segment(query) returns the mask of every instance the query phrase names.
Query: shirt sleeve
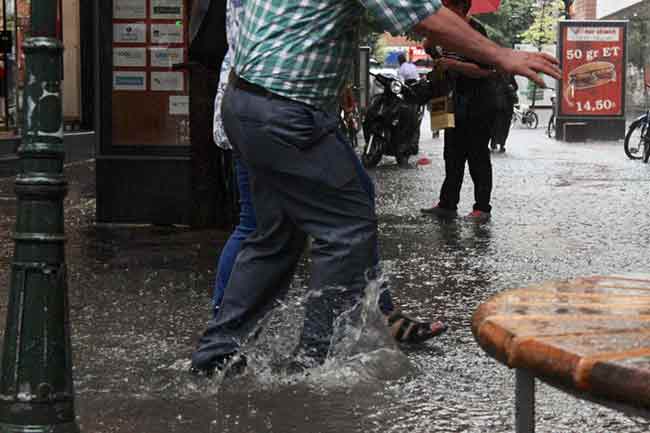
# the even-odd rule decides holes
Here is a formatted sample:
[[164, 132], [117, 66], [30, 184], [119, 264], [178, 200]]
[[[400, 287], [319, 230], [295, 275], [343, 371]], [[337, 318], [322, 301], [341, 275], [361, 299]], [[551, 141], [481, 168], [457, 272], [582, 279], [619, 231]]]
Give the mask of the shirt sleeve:
[[228, 84], [229, 75], [233, 65], [234, 56], [233, 49], [229, 49], [225, 56], [222, 64], [218, 86], [214, 101], [213, 128], [213, 138], [216, 145], [227, 150], [231, 148], [228, 138], [225, 131], [221, 114], [221, 106], [224, 94]]
[[435, 14], [440, 8], [442, 4], [440, 0], [358, 0], [364, 8], [370, 12], [377, 21], [380, 28], [394, 35], [406, 33], [414, 26], [429, 16]]

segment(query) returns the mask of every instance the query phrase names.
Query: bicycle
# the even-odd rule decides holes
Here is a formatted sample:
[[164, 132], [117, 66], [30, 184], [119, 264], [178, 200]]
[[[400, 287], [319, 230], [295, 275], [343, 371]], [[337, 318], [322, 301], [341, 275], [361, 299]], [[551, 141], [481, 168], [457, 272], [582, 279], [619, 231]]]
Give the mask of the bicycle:
[[340, 127], [349, 140], [352, 147], [355, 150], [358, 146], [358, 134], [359, 134], [362, 122], [360, 111], [353, 92], [358, 89], [351, 85], [346, 85], [343, 89], [340, 96]]
[[527, 107], [526, 109], [522, 109], [520, 105], [518, 104], [514, 106], [512, 122], [513, 127], [517, 122], [519, 122], [530, 129], [537, 129], [539, 121], [538, 116], [533, 110]]
[[641, 159], [646, 164], [650, 158], [650, 108], [646, 113], [638, 118], [629, 126], [624, 143], [624, 151], [629, 158], [635, 160]]
[[557, 131], [556, 130], [556, 116], [557, 112], [556, 99], [555, 97], [551, 97], [552, 106], [552, 110], [551, 115], [548, 122], [547, 129], [546, 133], [549, 138], [554, 139], [556, 138]]

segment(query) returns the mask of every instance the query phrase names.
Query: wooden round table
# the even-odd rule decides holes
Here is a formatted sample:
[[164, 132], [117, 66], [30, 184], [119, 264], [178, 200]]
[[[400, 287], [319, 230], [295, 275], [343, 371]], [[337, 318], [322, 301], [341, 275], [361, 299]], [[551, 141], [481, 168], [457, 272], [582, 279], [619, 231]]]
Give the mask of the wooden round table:
[[516, 369], [517, 395], [516, 423], [518, 432], [534, 432], [534, 378], [540, 379], [571, 394], [630, 413], [647, 417], [650, 412], [650, 275], [625, 275], [621, 276], [594, 276], [559, 282], [551, 282], [520, 289], [507, 290], [493, 297], [479, 307], [473, 316], [472, 325], [474, 335], [479, 344], [488, 354], [509, 367]]

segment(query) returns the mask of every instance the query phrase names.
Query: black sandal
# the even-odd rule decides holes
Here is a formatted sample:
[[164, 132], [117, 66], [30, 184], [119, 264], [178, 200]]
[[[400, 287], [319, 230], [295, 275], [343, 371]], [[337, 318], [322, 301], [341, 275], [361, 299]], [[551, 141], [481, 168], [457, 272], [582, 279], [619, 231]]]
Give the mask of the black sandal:
[[387, 316], [387, 320], [391, 335], [399, 343], [403, 343], [416, 344], [424, 342], [445, 332], [449, 328], [444, 323], [439, 321], [433, 322], [420, 322], [406, 316], [400, 312], [394, 312]]

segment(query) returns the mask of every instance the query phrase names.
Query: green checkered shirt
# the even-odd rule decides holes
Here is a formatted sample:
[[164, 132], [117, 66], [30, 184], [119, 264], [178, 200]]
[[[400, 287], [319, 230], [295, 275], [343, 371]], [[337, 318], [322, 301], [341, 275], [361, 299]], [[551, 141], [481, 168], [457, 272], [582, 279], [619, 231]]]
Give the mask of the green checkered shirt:
[[382, 29], [394, 34], [400, 34], [408, 31], [416, 24], [440, 9], [440, 0], [243, 0], [244, 12], [240, 25], [239, 44], [236, 51], [235, 66], [237, 75], [274, 93], [324, 109], [330, 109], [336, 106], [336, 99], [347, 73], [352, 65], [357, 43], [357, 29], [365, 9], [372, 14]]

